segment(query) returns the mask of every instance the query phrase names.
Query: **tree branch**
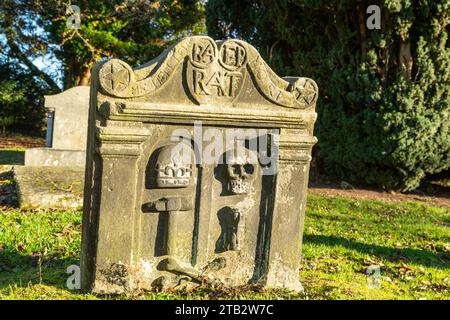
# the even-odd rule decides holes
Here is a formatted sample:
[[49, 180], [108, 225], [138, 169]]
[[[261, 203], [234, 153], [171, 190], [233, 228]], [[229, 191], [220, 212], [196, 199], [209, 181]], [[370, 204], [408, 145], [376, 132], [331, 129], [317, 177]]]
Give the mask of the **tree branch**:
[[14, 41], [10, 32], [6, 34], [7, 43], [13, 55], [18, 59], [25, 65], [26, 65], [32, 74], [37, 77], [43, 80], [50, 88], [52, 92], [57, 93], [61, 92], [61, 90], [54, 80], [47, 74], [36, 67], [20, 49], [18, 45]]

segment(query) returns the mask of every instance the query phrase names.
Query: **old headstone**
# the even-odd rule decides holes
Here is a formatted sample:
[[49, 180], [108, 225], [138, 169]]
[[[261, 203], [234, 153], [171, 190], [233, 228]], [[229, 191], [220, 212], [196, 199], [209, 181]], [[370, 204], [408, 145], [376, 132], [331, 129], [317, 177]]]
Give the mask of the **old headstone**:
[[93, 70], [90, 106], [84, 204], [81, 267], [83, 289], [99, 293], [116, 293], [137, 289], [165, 289], [178, 286], [185, 282], [194, 284], [206, 281], [214, 285], [235, 286], [256, 283], [269, 288], [286, 288], [300, 291], [299, 270], [311, 148], [316, 142], [313, 132], [318, 87], [312, 79], [297, 77], [278, 77], [250, 44], [237, 40], [215, 41], [204, 35], [184, 39], [147, 64], [134, 69], [121, 60], [113, 59], [99, 63]]
[[50, 208], [69, 209], [78, 209], [82, 208], [85, 164], [86, 158], [87, 130], [90, 88], [86, 86], [78, 86], [65, 91], [57, 95], [45, 96], [45, 106], [48, 113], [46, 147], [29, 149], [25, 151], [25, 166], [15, 166], [13, 171], [16, 184], [19, 204], [22, 209]]
[[47, 147], [28, 149], [25, 153], [25, 166], [84, 166], [86, 155], [87, 125], [89, 104], [89, 86], [79, 86], [67, 90], [59, 94], [49, 96], [45, 96], [45, 106], [47, 110], [48, 118], [48, 123], [46, 143]]

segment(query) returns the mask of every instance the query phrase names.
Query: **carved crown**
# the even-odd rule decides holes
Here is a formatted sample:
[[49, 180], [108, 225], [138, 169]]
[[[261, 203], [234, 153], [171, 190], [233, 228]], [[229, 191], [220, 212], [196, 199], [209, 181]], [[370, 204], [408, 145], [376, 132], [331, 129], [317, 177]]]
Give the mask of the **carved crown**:
[[179, 166], [167, 164], [168, 165], [163, 165], [157, 164], [156, 168], [157, 174], [157, 179], [159, 184], [163, 186], [167, 185], [171, 185], [184, 186], [190, 184], [190, 180], [192, 176], [192, 165], [183, 165]]

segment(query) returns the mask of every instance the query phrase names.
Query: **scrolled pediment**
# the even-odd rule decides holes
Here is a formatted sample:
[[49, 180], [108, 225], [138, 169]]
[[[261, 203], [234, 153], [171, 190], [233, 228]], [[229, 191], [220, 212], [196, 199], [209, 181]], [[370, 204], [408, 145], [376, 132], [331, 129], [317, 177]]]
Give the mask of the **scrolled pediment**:
[[163, 89], [170, 93], [170, 80], [177, 81], [177, 74], [185, 83], [186, 94], [198, 105], [209, 104], [230, 104], [238, 100], [246, 89], [245, 84], [251, 83], [264, 98], [273, 104], [288, 108], [303, 109], [315, 106], [318, 95], [318, 88], [315, 82], [309, 78], [293, 77], [280, 78], [271, 69], [253, 46], [241, 40], [231, 39], [217, 42], [206, 36], [193, 36], [182, 40], [165, 51], [156, 59], [151, 62], [147, 68], [143, 67], [133, 70], [126, 62], [116, 59], [112, 59], [104, 63], [99, 69], [99, 81], [101, 89], [108, 95], [120, 98], [135, 98], [153, 94]]

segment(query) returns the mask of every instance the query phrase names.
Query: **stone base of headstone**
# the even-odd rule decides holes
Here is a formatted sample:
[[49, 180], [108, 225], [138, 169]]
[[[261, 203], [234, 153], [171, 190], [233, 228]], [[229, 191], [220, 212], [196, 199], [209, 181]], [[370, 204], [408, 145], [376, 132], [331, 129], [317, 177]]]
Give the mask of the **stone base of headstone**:
[[86, 153], [84, 150], [61, 150], [49, 148], [33, 148], [25, 151], [25, 166], [80, 166], [85, 167]]
[[36, 209], [43, 208], [64, 209], [77, 210], [82, 209], [84, 177], [84, 167], [80, 166], [69, 167], [29, 166], [13, 166], [14, 179], [16, 184], [19, 204], [21, 209]]

